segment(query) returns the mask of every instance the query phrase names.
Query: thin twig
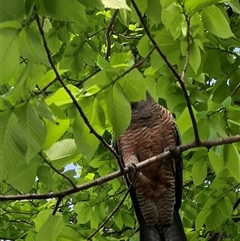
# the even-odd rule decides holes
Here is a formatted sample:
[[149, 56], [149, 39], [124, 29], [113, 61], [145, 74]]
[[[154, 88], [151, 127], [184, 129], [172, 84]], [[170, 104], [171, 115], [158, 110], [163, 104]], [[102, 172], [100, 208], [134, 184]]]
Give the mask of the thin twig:
[[91, 125], [89, 121], [74, 96], [64, 83], [54, 64], [53, 60], [52, 60], [50, 51], [48, 47], [47, 42], [45, 37], [44, 32], [41, 26], [40, 19], [37, 13], [36, 12], [35, 17], [40, 34], [42, 37], [43, 43], [47, 56], [49, 62], [55, 74], [57, 79], [72, 100], [74, 105], [77, 109], [80, 115], [89, 129], [92, 134], [111, 152], [118, 161], [119, 157], [113, 148], [103, 139], [101, 135], [99, 135]]
[[115, 20], [119, 11], [119, 9], [116, 9], [114, 12], [110, 22], [105, 33], [106, 43], [106, 49], [105, 58], [107, 61], [111, 53], [111, 40], [110, 38], [111, 34], [110, 34], [112, 30], [114, 23]]
[[235, 211], [235, 210], [238, 206], [240, 203], [240, 198], [238, 198], [234, 204], [233, 207], [233, 211]]
[[[94, 180], [87, 183], [82, 184], [76, 187], [76, 189], [72, 188], [59, 192], [54, 193], [42, 194], [37, 194], [15, 195], [0, 195], [0, 201], [24, 200], [29, 199], [44, 199], [51, 198], [64, 197], [71, 194], [88, 189], [95, 186], [101, 185], [107, 182], [123, 175], [122, 171], [116, 171], [106, 176], [98, 178]], [[225, 138], [221, 138], [213, 140], [203, 140], [200, 144], [195, 142], [178, 146], [177, 148], [180, 153], [195, 148], [201, 147], [205, 147], [209, 149], [214, 146], [217, 146], [226, 144], [230, 144], [240, 142], [240, 135], [237, 135]], [[152, 164], [158, 161], [160, 161], [171, 156], [171, 151], [167, 151], [158, 155], [157, 155], [137, 164], [136, 167], [137, 170], [141, 170], [142, 168]], [[124, 167], [124, 173], [128, 173], [131, 171], [129, 167]]]
[[135, 182], [137, 173], [137, 171], [135, 171], [134, 175], [133, 180], [129, 186], [127, 191], [121, 201], [113, 210], [108, 216], [102, 224], [87, 238], [87, 240], [91, 240], [101, 228], [105, 226], [105, 225], [110, 219], [119, 209], [125, 200], [128, 195], [130, 191], [130, 190]]
[[43, 153], [39, 153], [39, 154], [43, 159], [46, 164], [58, 174], [64, 178], [65, 180], [66, 178], [75, 190], [76, 188], [76, 186], [71, 179], [61, 172], [55, 168], [52, 164], [53, 163], [51, 163], [47, 160], [45, 158], [42, 154]]
[[146, 33], [153, 45], [156, 49], [158, 53], [164, 61], [167, 66], [173, 74], [178, 81], [180, 85], [187, 104], [187, 106], [189, 113], [193, 126], [195, 138], [196, 143], [199, 143], [200, 145], [200, 140], [196, 121], [191, 104], [189, 96], [184, 83], [178, 73], [174, 68], [160, 49], [157, 44], [153, 37], [152, 37], [150, 32], [142, 16], [140, 11], [137, 6], [137, 5], [134, 0], [131, 0], [133, 6], [141, 22]]
[[52, 215], [55, 215], [57, 211], [62, 200], [62, 197], [59, 197], [56, 204], [54, 209], [52, 213]]
[[76, 84], [76, 87], [81, 88], [82, 88], [82, 87], [84, 83], [85, 82], [89, 79], [95, 75], [102, 70], [99, 69], [101, 68], [97, 68], [97, 69], [82, 80], [79, 80], [80, 83]]
[[231, 97], [233, 97], [233, 95], [237, 92], [240, 87], [240, 82], [235, 88], [231, 94]]

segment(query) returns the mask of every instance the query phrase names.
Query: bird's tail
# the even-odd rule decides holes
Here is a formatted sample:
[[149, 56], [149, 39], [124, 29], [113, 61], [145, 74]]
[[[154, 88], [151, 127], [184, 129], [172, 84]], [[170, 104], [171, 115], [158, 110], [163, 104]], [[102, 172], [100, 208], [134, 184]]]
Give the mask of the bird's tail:
[[187, 241], [182, 224], [179, 214], [176, 210], [174, 213], [173, 219], [173, 223], [169, 226], [159, 227], [148, 227], [145, 222], [141, 214], [138, 218], [139, 219], [140, 237], [140, 241]]
[[187, 241], [187, 240], [183, 227], [181, 219], [179, 214], [178, 211], [174, 211], [173, 218], [173, 223], [168, 227], [164, 230], [165, 238], [166, 241]]

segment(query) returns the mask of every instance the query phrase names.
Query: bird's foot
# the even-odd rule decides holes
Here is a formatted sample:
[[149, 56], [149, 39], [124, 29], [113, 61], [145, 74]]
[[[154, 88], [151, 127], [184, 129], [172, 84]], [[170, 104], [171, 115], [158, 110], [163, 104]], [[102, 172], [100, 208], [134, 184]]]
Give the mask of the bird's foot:
[[170, 152], [172, 157], [179, 157], [180, 155], [179, 149], [175, 146], [171, 145], [169, 146], [164, 149], [164, 153], [165, 152], [169, 151]]
[[127, 164], [127, 168], [128, 167], [130, 171], [128, 175], [130, 180], [131, 180], [131, 181], [133, 184], [136, 178], [137, 174], [137, 171], [138, 173], [137, 167], [135, 162], [131, 162]]

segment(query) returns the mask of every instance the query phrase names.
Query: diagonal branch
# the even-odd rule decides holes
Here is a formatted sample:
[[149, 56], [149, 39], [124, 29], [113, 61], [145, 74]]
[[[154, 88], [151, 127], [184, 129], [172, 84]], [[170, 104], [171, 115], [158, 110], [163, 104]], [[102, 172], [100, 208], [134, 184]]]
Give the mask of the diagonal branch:
[[240, 83], [239, 83], [232, 92], [231, 95], [232, 98], [234, 94], [235, 96], [235, 94], [238, 90], [239, 88], [240, 90]]
[[56, 169], [52, 164], [53, 163], [51, 163], [47, 160], [45, 158], [42, 153], [39, 153], [39, 154], [46, 164], [58, 174], [64, 178], [64, 179], [68, 180], [71, 185], [75, 190], [76, 188], [76, 186], [71, 179], [61, 172]]
[[42, 37], [43, 43], [47, 56], [49, 63], [55, 74], [57, 79], [62, 86], [68, 94], [72, 100], [80, 115], [89, 129], [92, 134], [112, 153], [117, 160], [119, 159], [119, 157], [113, 148], [103, 139], [101, 135], [99, 135], [96, 131], [91, 125], [89, 121], [84, 113], [82, 109], [75, 98], [71, 92], [64, 83], [61, 77], [56, 68], [52, 59], [50, 51], [48, 47], [47, 42], [45, 37], [44, 32], [41, 26], [40, 19], [37, 13], [36, 13], [35, 17], [40, 34]]
[[187, 91], [185, 85], [177, 71], [174, 68], [160, 49], [153, 37], [152, 37], [150, 32], [145, 22], [137, 5], [134, 0], [131, 0], [131, 2], [134, 8], [147, 35], [158, 53], [164, 61], [179, 83], [183, 92], [187, 105], [187, 106], [189, 113], [193, 126], [195, 138], [196, 143], [199, 143], [200, 145], [200, 140], [198, 130], [196, 121], [191, 104], [191, 102]]
[[[94, 180], [87, 183], [82, 184], [76, 187], [76, 189], [72, 188], [59, 192], [54, 193], [42, 194], [36, 194], [16, 195], [0, 195], [0, 201], [24, 200], [29, 199], [43, 199], [64, 197], [71, 194], [88, 189], [95, 186], [103, 184], [107, 182], [123, 175], [122, 171], [116, 171], [106, 176], [98, 178]], [[187, 144], [178, 146], [179, 154], [187, 150], [199, 147], [205, 147], [209, 149], [214, 146], [217, 146], [227, 144], [231, 144], [236, 142], [240, 142], [240, 135], [237, 135], [225, 138], [221, 138], [213, 140], [204, 140], [199, 143], [194, 142]], [[136, 169], [139, 170], [146, 166], [150, 165], [155, 162], [160, 161], [171, 156], [171, 151], [167, 151], [148, 159], [136, 165]], [[124, 167], [124, 173], [128, 173], [132, 170], [128, 167]]]

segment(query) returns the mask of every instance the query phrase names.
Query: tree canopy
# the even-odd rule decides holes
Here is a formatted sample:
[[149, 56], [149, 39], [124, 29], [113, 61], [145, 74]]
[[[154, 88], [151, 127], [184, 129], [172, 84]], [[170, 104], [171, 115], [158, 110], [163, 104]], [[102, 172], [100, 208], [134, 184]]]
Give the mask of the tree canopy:
[[[183, 144], [178, 147], [184, 158], [184, 173], [183, 201], [180, 213], [188, 241], [240, 240], [240, 61], [240, 1], [208, 0], [19, 0], [0, 0], [0, 188], [0, 240], [37, 241], [125, 240], [139, 241], [137, 220], [122, 176], [129, 171], [127, 167], [121, 173], [118, 166], [119, 158], [111, 144], [128, 128], [131, 117], [131, 103], [144, 99], [147, 90], [154, 99], [174, 113]], [[138, 165], [138, 170], [171, 154], [167, 152]]]

